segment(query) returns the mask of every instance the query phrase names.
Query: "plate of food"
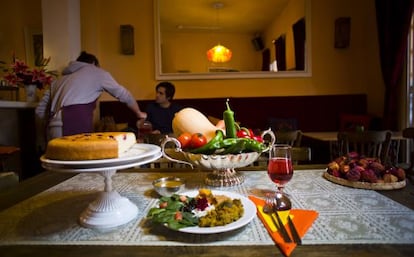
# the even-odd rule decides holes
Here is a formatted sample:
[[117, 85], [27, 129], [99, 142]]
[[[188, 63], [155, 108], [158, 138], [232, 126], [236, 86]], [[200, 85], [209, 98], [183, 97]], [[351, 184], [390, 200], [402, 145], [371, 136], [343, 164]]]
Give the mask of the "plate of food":
[[361, 156], [358, 153], [352, 152], [344, 156], [339, 157], [329, 163], [327, 168], [323, 175], [328, 180], [334, 183], [355, 188], [375, 190], [390, 190], [399, 189], [406, 186], [406, 177], [405, 172], [403, 169], [390, 165], [384, 165], [376, 158], [372, 158]]
[[220, 233], [234, 230], [242, 227], [248, 224], [256, 215], [256, 207], [254, 203], [246, 197], [233, 192], [207, 189], [198, 189], [200, 190], [189, 191], [167, 197], [161, 197], [157, 206], [150, 209], [146, 217], [156, 224], [161, 224], [171, 229], [185, 233], [200, 234], [209, 234]]

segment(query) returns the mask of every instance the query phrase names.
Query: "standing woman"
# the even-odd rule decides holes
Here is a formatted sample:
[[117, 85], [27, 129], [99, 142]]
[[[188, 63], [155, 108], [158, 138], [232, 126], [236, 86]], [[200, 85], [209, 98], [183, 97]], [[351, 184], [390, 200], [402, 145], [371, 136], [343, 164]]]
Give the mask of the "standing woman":
[[50, 89], [46, 91], [42, 99], [36, 109], [36, 114], [43, 119], [47, 119], [47, 140], [63, 136], [81, 133], [89, 133], [94, 131], [93, 120], [93, 113], [96, 106], [96, 102], [100, 95], [105, 91], [127, 105], [136, 115], [137, 119], [145, 119], [147, 115], [141, 111], [136, 101], [129, 91], [114, 80], [110, 73], [100, 68], [98, 59], [93, 55], [83, 51], [76, 61], [71, 61], [67, 67], [63, 70], [61, 78], [52, 83]]

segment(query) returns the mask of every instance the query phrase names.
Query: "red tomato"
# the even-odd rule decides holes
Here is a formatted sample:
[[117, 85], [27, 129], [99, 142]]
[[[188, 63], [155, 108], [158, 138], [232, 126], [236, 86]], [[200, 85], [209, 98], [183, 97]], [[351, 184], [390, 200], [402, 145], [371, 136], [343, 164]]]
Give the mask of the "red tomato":
[[183, 214], [181, 212], [177, 211], [175, 214], [175, 215], [174, 219], [178, 221], [182, 220], [183, 218]]
[[190, 147], [191, 140], [192, 136], [190, 133], [186, 132], [183, 133], [176, 139], [180, 142], [182, 150], [183, 149], [189, 147]]
[[206, 138], [203, 134], [199, 133], [194, 133], [191, 138], [191, 141], [190, 146], [193, 148], [198, 148], [206, 144], [207, 143], [207, 139]]

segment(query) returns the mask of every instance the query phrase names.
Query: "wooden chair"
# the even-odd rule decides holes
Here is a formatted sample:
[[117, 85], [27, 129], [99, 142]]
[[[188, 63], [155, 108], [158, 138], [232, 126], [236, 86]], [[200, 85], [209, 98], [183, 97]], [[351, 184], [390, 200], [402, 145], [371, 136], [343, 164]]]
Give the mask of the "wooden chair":
[[350, 132], [339, 132], [337, 138], [338, 136], [338, 146], [339, 154], [344, 155], [350, 152], [356, 152], [367, 157], [372, 157], [379, 158], [382, 163], [386, 163], [390, 161], [388, 157], [390, 147], [392, 131], [384, 130], [386, 131], [372, 131]]
[[409, 179], [413, 182], [414, 182], [414, 135], [414, 127], [409, 127], [404, 129], [403, 128], [402, 135], [403, 137], [409, 139], [407, 143], [409, 147], [410, 151], [409, 159], [405, 165], [398, 165], [400, 166], [406, 170], [406, 174]]
[[293, 147], [300, 147], [302, 138], [302, 134], [303, 134], [301, 130], [298, 130], [286, 131], [279, 130], [275, 132], [276, 139], [276, 143], [279, 144], [287, 144]]
[[[301, 147], [301, 142], [303, 134], [301, 130], [277, 130], [275, 133], [276, 140], [275, 144], [287, 144], [292, 146], [292, 161], [294, 164], [303, 163], [303, 162], [307, 163], [311, 161], [311, 149], [308, 147]], [[256, 166], [260, 166], [267, 165], [268, 157], [268, 153], [263, 153], [259, 158], [253, 165]]]
[[0, 146], [0, 191], [2, 191], [13, 186], [17, 185], [19, 181], [19, 176], [17, 172], [13, 171], [9, 171], [6, 164], [7, 159], [20, 151], [20, 148], [12, 146]]
[[309, 147], [292, 147], [292, 160], [293, 164], [305, 164], [309, 163], [312, 159], [311, 148]]
[[12, 156], [12, 155], [17, 153], [20, 152], [20, 148], [13, 146], [7, 146], [1, 145], [0, 148], [0, 172], [4, 172], [7, 171], [6, 164], [7, 159]]
[[286, 131], [297, 130], [298, 128], [298, 122], [296, 118], [278, 118], [272, 117], [268, 119], [268, 124], [270, 128], [274, 131]]
[[[292, 163], [296, 165], [297, 164], [307, 164], [311, 161], [312, 157], [311, 152], [311, 148], [309, 147], [292, 147], [291, 153]], [[251, 165], [254, 166], [261, 166], [266, 167], [268, 162], [268, 157], [269, 153], [267, 152], [261, 155], [256, 162]]]
[[18, 185], [19, 181], [19, 176], [14, 172], [0, 172], [0, 192], [1, 192], [5, 191], [10, 188]]

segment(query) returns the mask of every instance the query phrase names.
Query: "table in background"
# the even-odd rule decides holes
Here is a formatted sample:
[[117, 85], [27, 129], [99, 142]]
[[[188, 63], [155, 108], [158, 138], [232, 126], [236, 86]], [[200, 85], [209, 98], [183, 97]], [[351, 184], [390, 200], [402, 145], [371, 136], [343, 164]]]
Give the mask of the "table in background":
[[[306, 143], [306, 138], [328, 144], [329, 152], [329, 158], [324, 157], [323, 161], [328, 161], [332, 160], [337, 157], [337, 136], [338, 132], [332, 131], [325, 132], [303, 132], [303, 137], [305, 137], [305, 141]], [[409, 158], [409, 151], [408, 146], [407, 139], [403, 137], [401, 131], [397, 131], [392, 133], [391, 140], [391, 144], [390, 148], [391, 148], [395, 151], [396, 161], [398, 163], [400, 159], [399, 157], [401, 156], [401, 162], [408, 162]]]
[[39, 141], [43, 133], [40, 133], [36, 120], [35, 109], [38, 103], [34, 102], [10, 101], [4, 101], [0, 100], [0, 128], [1, 132], [0, 137], [0, 144], [15, 146], [20, 148], [20, 162], [15, 165], [20, 165], [19, 169], [21, 169], [20, 175], [20, 179], [23, 180], [33, 176], [41, 172], [42, 170], [39, 159], [40, 155], [39, 150]]

